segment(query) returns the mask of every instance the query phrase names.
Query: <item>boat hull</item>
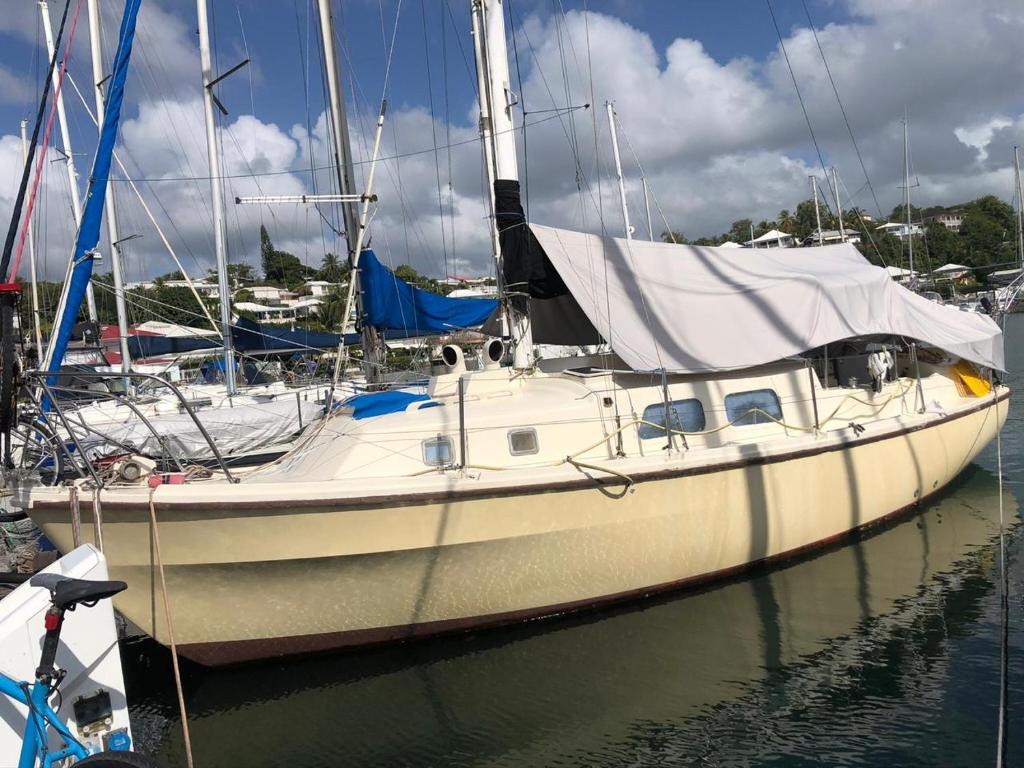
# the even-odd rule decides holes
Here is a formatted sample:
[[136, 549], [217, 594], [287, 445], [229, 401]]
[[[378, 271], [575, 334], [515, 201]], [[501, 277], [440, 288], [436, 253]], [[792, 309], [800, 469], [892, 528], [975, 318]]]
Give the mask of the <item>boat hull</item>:
[[[539, 618], [707, 582], [835, 542], [851, 532], [907, 510], [951, 481], [995, 435], [1007, 416], [1007, 390], [946, 415], [930, 415], [898, 429], [849, 437], [824, 447], [756, 454], [726, 464], [670, 467], [630, 475], [630, 480], [589, 478], [489, 492], [454, 492], [437, 495], [395, 494], [386, 498], [290, 501], [269, 491], [265, 501], [208, 505], [157, 503], [156, 510], [175, 637], [180, 653], [202, 664], [217, 665], [345, 647], [369, 645]], [[104, 543], [112, 577], [126, 580], [131, 588], [116, 601], [120, 611], [164, 644], [168, 642], [148, 504], [111, 502], [107, 496], [102, 508]], [[72, 532], [66, 503], [36, 503], [30, 514], [62, 551], [72, 548]], [[92, 532], [87, 504], [83, 504], [84, 532]]]

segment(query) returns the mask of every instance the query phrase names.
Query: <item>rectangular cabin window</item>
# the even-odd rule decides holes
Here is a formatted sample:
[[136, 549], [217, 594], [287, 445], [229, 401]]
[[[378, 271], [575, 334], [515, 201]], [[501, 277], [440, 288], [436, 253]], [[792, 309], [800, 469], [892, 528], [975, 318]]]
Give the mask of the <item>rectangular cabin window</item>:
[[[698, 432], [703, 430], [706, 424], [705, 415], [701, 402], [696, 398], [669, 401], [669, 428], [674, 431], [689, 432]], [[642, 417], [643, 423], [639, 427], [639, 438], [648, 439], [666, 436], [664, 426], [652, 426], [665, 424], [665, 403], [658, 403], [645, 407]]]
[[435, 438], [423, 441], [422, 446], [424, 463], [431, 466], [445, 466], [453, 463], [453, 459], [452, 440], [448, 437], [439, 435]]
[[515, 456], [535, 454], [539, 452], [539, 448], [536, 431], [532, 429], [509, 430], [508, 435], [509, 448], [511, 455]]
[[782, 420], [782, 411], [780, 401], [774, 390], [768, 389], [755, 390], [730, 394], [725, 397], [726, 412], [728, 421], [734, 426], [740, 426], [773, 423], [773, 420]]

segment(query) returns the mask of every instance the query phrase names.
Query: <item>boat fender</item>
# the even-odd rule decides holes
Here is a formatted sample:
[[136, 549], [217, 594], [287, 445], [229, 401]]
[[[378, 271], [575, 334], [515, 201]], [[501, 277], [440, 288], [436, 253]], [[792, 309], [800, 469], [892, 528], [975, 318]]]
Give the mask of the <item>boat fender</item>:
[[448, 373], [462, 373], [467, 371], [463, 351], [459, 345], [449, 344], [443, 347], [441, 351], [441, 356]]

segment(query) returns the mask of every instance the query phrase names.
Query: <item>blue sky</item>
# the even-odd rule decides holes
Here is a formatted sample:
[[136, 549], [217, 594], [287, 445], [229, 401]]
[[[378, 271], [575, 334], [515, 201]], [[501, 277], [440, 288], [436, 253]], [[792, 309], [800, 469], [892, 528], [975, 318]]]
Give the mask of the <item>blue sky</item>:
[[[767, 218], [807, 197], [807, 175], [821, 172], [766, 3], [761, 0], [554, 0], [510, 0], [526, 110], [565, 106], [562, 91], [552, 100], [550, 84], [567, 77], [574, 104], [591, 100], [585, 66], [559, 61], [558, 36], [582, 57], [590, 30], [596, 102], [615, 101], [623, 140], [646, 171], [656, 198], [656, 230], [671, 226], [693, 236], [723, 232], [737, 217]], [[884, 214], [898, 201], [902, 163], [899, 120], [905, 107], [911, 118], [918, 200], [945, 204], [990, 192], [1009, 198], [1012, 190], [1006, 159], [1009, 146], [1024, 139], [1021, 117], [1023, 66], [1015, 52], [1024, 32], [1024, 12], [1016, 0], [978, 0], [966, 15], [959, 0], [807, 0]], [[386, 260], [408, 261], [431, 273], [488, 270], [486, 213], [481, 196], [479, 149], [476, 145], [469, 0], [402, 0], [389, 92], [391, 107], [383, 155], [420, 151], [450, 140], [459, 147], [383, 163], [374, 233]], [[238, 175], [270, 173], [232, 182], [229, 194], [307, 190], [313, 181], [307, 168], [328, 163], [322, 128], [323, 102], [315, 10], [308, 0], [211, 0], [217, 70], [222, 71], [249, 55], [253, 63], [224, 84], [219, 95], [232, 113], [222, 123], [226, 162]], [[199, 270], [212, 262], [208, 188], [183, 176], [205, 176], [194, 5], [186, 0], [145, 0], [120, 146], [150, 203], [169, 232], [168, 238]], [[617, 231], [607, 127], [602, 114], [574, 113], [584, 188], [576, 188], [566, 117], [529, 128], [528, 152], [520, 148], [521, 174], [529, 170], [531, 216], [548, 224]], [[826, 164], [838, 166], [846, 204], [876, 211], [799, 0], [772, 1]], [[363, 129], [377, 109], [398, 0], [347, 0], [336, 4], [357, 154], [368, 141]], [[11, 5], [0, 21], [0, 169], [10, 181], [18, 174], [17, 121], [33, 113], [42, 65], [36, 3]], [[231, 209], [231, 247], [234, 257], [253, 261], [254, 230], [265, 223], [277, 242], [312, 261], [341, 245], [314, 210]], [[60, 263], [70, 227], [56, 214], [61, 208], [60, 164], [49, 164], [45, 181], [48, 242], [54, 266]], [[70, 92], [69, 111], [82, 186], [96, 134]], [[157, 238], [150, 233], [135, 243], [137, 276], [170, 270]], [[90, 82], [84, 11], [69, 70], [84, 87]], [[639, 164], [626, 157], [627, 194], [635, 222], [639, 218]], [[121, 1], [104, 0], [105, 35], [112, 41]], [[150, 226], [129, 199], [124, 218], [139, 232]], [[0, 180], [0, 214], [9, 209], [12, 182]], [[512, 77], [518, 87], [514, 48], [510, 45]]]
[[[278, 123], [303, 122], [308, 108], [303, 93], [303, 66], [311, 66], [314, 79], [318, 75], [316, 11], [309, 3], [286, 0], [210, 0], [217, 71], [223, 71], [249, 56], [251, 70], [238, 73], [225, 83], [225, 104], [255, 105], [255, 115]], [[701, 42], [710, 56], [722, 63], [745, 56], [761, 60], [776, 49], [778, 41], [766, 4], [760, 0], [678, 0], [674, 2], [616, 0], [520, 0], [510, 3], [510, 15], [517, 27], [526, 17], [550, 18], [555, 9], [588, 10], [614, 16], [648, 34], [661, 52], [682, 32]], [[448, 113], [458, 122], [466, 122], [474, 99], [472, 47], [468, 1], [455, 0], [402, 0], [389, 95], [394, 106], [429, 104], [428, 85], [432, 87], [436, 112], [444, 115], [446, 86], [449, 102]], [[380, 98], [387, 52], [394, 27], [398, 1], [348, 0], [336, 6], [338, 31], [354, 76], [368, 97]], [[15, 133], [21, 118], [33, 119], [41, 70], [40, 46], [32, 44], [22, 29], [0, 31], [0, 63], [32, 87], [21, 99], [0, 104], [0, 124]], [[850, 21], [845, 4], [831, 0], [808, 0], [808, 8], [817, 26]], [[783, 33], [807, 21], [801, 0], [774, 0], [773, 7]], [[194, 31], [196, 23], [192, 2], [158, 3]], [[323, 106], [318, 79], [310, 85], [311, 109]], [[104, 12], [111, 40], [118, 2]], [[51, 1], [51, 16], [56, 26], [63, 3]], [[530, 69], [529, 51], [519, 50], [521, 69]], [[74, 73], [89, 65], [84, 56], [71, 66]], [[86, 37], [84, 9], [77, 37]], [[387, 43], [382, 36], [382, 9]], [[427, 79], [428, 47], [431, 78]]]

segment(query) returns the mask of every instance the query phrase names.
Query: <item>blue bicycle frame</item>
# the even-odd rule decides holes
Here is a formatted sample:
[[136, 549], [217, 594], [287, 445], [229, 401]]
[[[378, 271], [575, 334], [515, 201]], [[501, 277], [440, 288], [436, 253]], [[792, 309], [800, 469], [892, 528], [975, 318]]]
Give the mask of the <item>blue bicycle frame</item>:
[[[49, 686], [37, 681], [29, 687], [29, 683], [19, 683], [0, 672], [0, 694], [28, 707], [29, 711], [26, 722], [21, 752], [17, 768], [50, 768], [56, 762], [72, 756], [80, 760], [90, 755], [85, 748], [71, 733], [48, 703]], [[52, 753], [47, 751], [47, 727], [51, 727], [64, 739], [66, 746], [62, 749]]]

